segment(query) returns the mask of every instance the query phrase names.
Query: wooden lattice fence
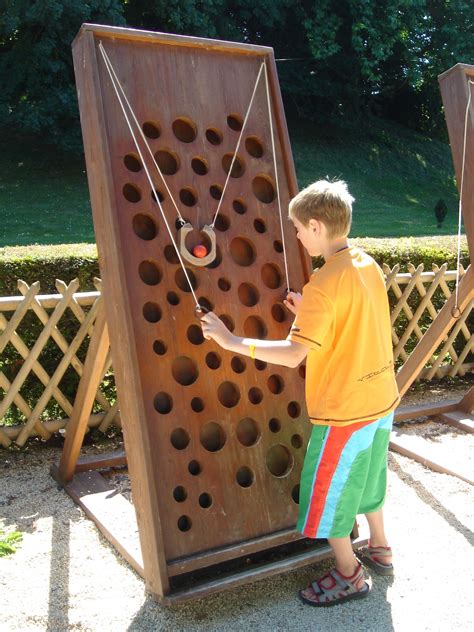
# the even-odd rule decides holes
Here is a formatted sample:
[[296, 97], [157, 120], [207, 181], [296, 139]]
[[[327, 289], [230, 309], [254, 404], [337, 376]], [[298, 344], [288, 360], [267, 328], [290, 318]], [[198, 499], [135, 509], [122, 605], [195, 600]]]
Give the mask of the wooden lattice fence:
[[[98, 291], [77, 293], [79, 281], [75, 280], [67, 285], [61, 281], [55, 282], [59, 294], [41, 295], [38, 281], [29, 286], [23, 281], [17, 282], [21, 296], [0, 298], [0, 444], [6, 448], [14, 441], [22, 447], [30, 436], [37, 435], [45, 439], [66, 426], [71, 414], [79, 380], [82, 375], [89, 341], [102, 298], [99, 279], [94, 282]], [[422, 264], [416, 268], [410, 265], [407, 273], [400, 273], [398, 264], [391, 269], [384, 265], [387, 290], [391, 306], [392, 333], [395, 363], [398, 369], [404, 363], [454, 289], [456, 272], [447, 270], [445, 265], [424, 272]], [[450, 333], [421, 372], [418, 378], [431, 379], [464, 374], [474, 369], [474, 342], [470, 324], [472, 301], [458, 319]], [[88, 425], [104, 431], [112, 424], [121, 425], [116, 399], [109, 351], [102, 383], [96, 394], [95, 407]]]

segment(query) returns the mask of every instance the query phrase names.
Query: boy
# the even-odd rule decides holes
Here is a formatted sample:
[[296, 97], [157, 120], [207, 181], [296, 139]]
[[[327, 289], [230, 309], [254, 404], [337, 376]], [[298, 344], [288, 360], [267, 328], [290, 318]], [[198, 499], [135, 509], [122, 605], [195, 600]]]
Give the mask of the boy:
[[248, 339], [234, 336], [212, 312], [201, 318], [204, 337], [214, 340], [225, 349], [267, 362], [296, 368], [306, 356], [306, 403], [313, 428], [306, 454], [301, 477], [298, 528], [306, 537], [327, 538], [335, 556], [336, 568], [298, 593], [303, 602], [313, 606], [327, 606], [366, 596], [370, 590], [361, 565], [354, 556], [350, 536], [357, 514], [365, 513], [370, 531], [369, 545], [360, 556], [366, 564], [382, 575], [393, 574], [390, 549], [384, 531], [382, 508], [385, 496], [388, 442], [394, 410], [400, 401], [394, 375], [389, 307], [382, 271], [371, 257], [348, 243], [353, 200], [344, 182], [323, 180], [314, 183], [302, 191], [290, 202], [289, 215], [297, 231], [297, 237], [311, 256], [323, 255], [325, 265], [312, 274], [301, 295], [290, 291], [284, 304], [297, 316], [286, 340], [277, 341]]

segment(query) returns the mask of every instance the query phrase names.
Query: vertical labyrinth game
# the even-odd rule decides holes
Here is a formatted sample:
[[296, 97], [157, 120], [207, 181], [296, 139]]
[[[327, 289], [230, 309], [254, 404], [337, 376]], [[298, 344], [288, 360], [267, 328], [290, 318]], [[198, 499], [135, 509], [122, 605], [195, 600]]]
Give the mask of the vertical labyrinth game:
[[[288, 285], [299, 291], [307, 280], [308, 266], [287, 216], [289, 198], [295, 194], [296, 184], [271, 49], [132, 31], [90, 27], [80, 33], [75, 44], [75, 65], [95, 227], [127, 453], [132, 462], [147, 459], [149, 481], [131, 479], [134, 496], [154, 493], [155, 514], [142, 516], [141, 520], [158, 520], [166, 563], [295, 527], [298, 508], [298, 483], [310, 427], [304, 410], [304, 367], [288, 369], [230, 353], [203, 339], [195, 304], [214, 311], [234, 334], [253, 338], [280, 339], [287, 337], [292, 317], [282, 303]], [[213, 226], [216, 256], [204, 266], [178, 257], [173, 239], [178, 246], [183, 221], [191, 227], [183, 241], [185, 251], [192, 254], [196, 246], [212, 247], [205, 226]], [[125, 94], [138, 124], [130, 117], [138, 148], [122, 111]], [[119, 352], [128, 345], [135, 361], [126, 367]], [[126, 425], [140, 424], [141, 445], [134, 440]], [[267, 87], [264, 72], [256, 83], [263, 61], [270, 79]], [[123, 92], [117, 95], [110, 68]], [[270, 101], [274, 142], [273, 148], [268, 101]], [[253, 106], [248, 110], [254, 88]]]

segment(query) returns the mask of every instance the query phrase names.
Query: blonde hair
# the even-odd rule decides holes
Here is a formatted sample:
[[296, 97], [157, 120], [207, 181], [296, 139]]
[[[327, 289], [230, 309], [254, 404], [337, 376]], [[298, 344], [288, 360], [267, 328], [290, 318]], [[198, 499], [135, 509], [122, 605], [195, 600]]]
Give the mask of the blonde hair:
[[329, 238], [345, 237], [349, 234], [352, 217], [352, 204], [355, 200], [350, 194], [344, 181], [340, 180], [331, 182], [327, 180], [318, 180], [301, 191], [289, 202], [289, 218], [295, 218], [306, 227], [311, 219], [316, 219], [324, 223]]

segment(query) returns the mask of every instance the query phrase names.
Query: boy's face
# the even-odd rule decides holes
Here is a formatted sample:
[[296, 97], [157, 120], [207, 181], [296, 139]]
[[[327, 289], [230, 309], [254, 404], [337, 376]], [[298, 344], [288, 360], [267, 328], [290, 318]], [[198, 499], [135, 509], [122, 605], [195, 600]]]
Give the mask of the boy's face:
[[310, 256], [318, 256], [322, 254], [321, 243], [321, 239], [322, 223], [317, 220], [311, 219], [308, 226], [304, 226], [299, 220], [293, 217], [292, 221], [297, 232], [297, 237], [300, 241]]

